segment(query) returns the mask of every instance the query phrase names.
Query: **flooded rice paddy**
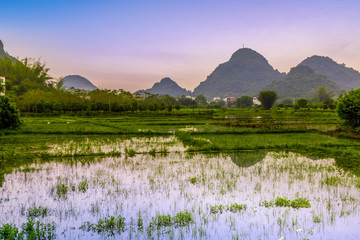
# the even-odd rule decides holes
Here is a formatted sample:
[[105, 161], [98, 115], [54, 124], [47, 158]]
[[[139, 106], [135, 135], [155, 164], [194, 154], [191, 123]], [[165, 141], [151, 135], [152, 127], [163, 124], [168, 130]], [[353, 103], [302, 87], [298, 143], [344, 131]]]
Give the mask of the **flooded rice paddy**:
[[118, 141], [88, 141], [84, 144], [78, 144], [70, 141], [52, 145], [49, 151], [53, 154], [70, 156], [86, 152], [118, 152], [118, 156], [61, 158], [20, 168], [5, 176], [5, 180], [0, 189], [0, 225], [11, 223], [19, 227], [30, 220], [53, 224], [54, 239], [265, 239], [357, 239], [360, 235], [360, 190], [356, 186], [358, 178], [334, 166], [334, 159], [313, 159], [291, 152], [248, 151], [210, 155], [185, 153], [186, 148], [173, 137], [165, 137], [123, 139]]

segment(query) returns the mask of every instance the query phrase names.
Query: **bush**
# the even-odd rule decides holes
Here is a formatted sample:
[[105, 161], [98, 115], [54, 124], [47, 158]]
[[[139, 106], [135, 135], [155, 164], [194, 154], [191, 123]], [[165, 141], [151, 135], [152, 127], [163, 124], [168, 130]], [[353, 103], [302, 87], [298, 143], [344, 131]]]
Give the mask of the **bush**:
[[0, 129], [15, 129], [19, 127], [20, 125], [20, 114], [14, 103], [11, 103], [8, 97], [4, 96], [0, 96]]
[[253, 103], [253, 98], [249, 96], [241, 96], [241, 97], [236, 99], [236, 106], [239, 108], [247, 108], [252, 107]]
[[305, 108], [306, 107], [308, 103], [306, 99], [300, 98], [297, 103], [297, 104], [299, 107], [300, 108]]
[[261, 104], [265, 110], [269, 110], [274, 104], [278, 97], [276, 92], [272, 91], [261, 91], [259, 95], [258, 99], [261, 103]]
[[346, 124], [352, 127], [356, 127], [360, 126], [360, 89], [356, 89], [354, 90], [350, 90], [347, 94], [344, 90], [340, 93], [337, 104], [337, 112], [339, 117], [344, 120]]

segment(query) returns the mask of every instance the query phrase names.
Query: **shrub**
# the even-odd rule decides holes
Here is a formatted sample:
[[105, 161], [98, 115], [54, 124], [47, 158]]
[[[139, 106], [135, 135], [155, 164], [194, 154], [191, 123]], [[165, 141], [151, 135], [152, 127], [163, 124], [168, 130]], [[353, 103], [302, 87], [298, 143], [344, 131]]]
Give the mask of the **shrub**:
[[19, 127], [20, 125], [20, 114], [14, 103], [11, 103], [8, 97], [4, 96], [0, 96], [0, 129], [15, 129]]
[[338, 99], [337, 106], [337, 112], [339, 117], [344, 120], [346, 124], [352, 127], [355, 127], [360, 126], [360, 89], [354, 89], [356, 90], [351, 90], [346, 93], [345, 91], [341, 91], [341, 92]]
[[258, 100], [262, 103], [261, 104], [265, 110], [269, 110], [274, 104], [278, 97], [276, 92], [272, 91], [261, 91], [259, 94]]

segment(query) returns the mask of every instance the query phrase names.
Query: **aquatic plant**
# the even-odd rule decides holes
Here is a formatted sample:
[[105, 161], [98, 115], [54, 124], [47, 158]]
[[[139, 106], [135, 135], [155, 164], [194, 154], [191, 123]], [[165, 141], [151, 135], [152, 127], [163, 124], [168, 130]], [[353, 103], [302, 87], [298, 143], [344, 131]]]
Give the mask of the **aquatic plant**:
[[260, 202], [260, 204], [258, 205], [262, 206], [267, 207], [267, 208], [275, 206], [278, 207], [283, 207], [302, 208], [307, 208], [311, 207], [311, 205], [308, 199], [304, 198], [299, 198], [292, 200], [287, 199], [286, 197], [282, 198], [281, 197], [277, 197], [274, 201], [265, 201], [267, 200]]
[[97, 223], [86, 222], [79, 227], [79, 229], [89, 232], [95, 232], [99, 234], [103, 234], [111, 236], [115, 235], [116, 232], [121, 233], [119, 232], [124, 232], [126, 229], [125, 222], [125, 218], [121, 216], [116, 217], [114, 216], [108, 216], [103, 219], [99, 219]]
[[196, 177], [193, 177], [189, 179], [190, 183], [194, 184], [198, 181]]
[[39, 217], [43, 217], [43, 218], [47, 216], [49, 211], [47, 207], [40, 206], [38, 207], [29, 208], [27, 211], [26, 216], [29, 218], [33, 217], [34, 218]]
[[83, 180], [85, 181], [80, 182], [78, 186], [78, 190], [81, 192], [85, 193], [86, 192], [88, 188], [88, 184], [87, 180]]
[[56, 185], [56, 195], [60, 198], [66, 198], [68, 191], [68, 186], [63, 183], [60, 183]]
[[193, 213], [191, 213], [187, 211], [182, 211], [178, 213], [173, 217], [173, 221], [176, 227], [179, 227], [188, 225], [194, 221], [192, 214]]

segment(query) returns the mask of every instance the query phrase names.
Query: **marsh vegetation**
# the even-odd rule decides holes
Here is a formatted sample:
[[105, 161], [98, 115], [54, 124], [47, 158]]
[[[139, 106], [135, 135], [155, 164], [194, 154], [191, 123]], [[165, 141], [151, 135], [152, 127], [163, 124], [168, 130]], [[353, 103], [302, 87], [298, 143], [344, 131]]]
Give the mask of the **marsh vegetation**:
[[303, 113], [242, 111], [226, 113], [220, 111], [210, 118], [206, 116], [154, 116], [106, 118], [25, 118], [23, 127], [16, 131], [7, 131], [0, 138], [1, 185], [0, 190], [0, 239], [25, 239], [32, 235], [36, 239], [152, 239], [280, 239], [357, 239], [360, 216], [359, 142], [351, 134], [334, 132], [340, 123], [332, 112]]

